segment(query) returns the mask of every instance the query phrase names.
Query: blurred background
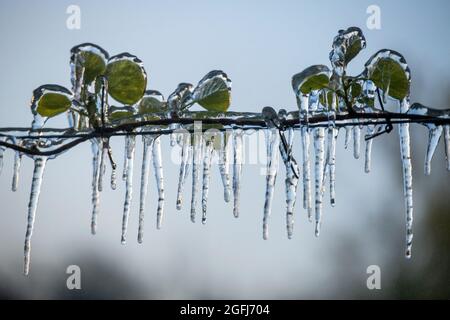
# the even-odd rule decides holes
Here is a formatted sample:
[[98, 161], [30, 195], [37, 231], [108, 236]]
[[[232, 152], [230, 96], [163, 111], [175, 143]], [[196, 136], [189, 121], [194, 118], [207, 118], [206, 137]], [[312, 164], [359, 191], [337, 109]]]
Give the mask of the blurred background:
[[[286, 240], [285, 227], [284, 168], [280, 166], [268, 241], [262, 241], [262, 219], [265, 185], [260, 165], [245, 165], [242, 186], [241, 218], [233, 218], [231, 204], [224, 203], [219, 171], [215, 168], [208, 207], [209, 219], [206, 226], [189, 222], [189, 205], [180, 213], [174, 210], [179, 167], [171, 161], [171, 150], [167, 137], [162, 140], [166, 189], [166, 211], [162, 230], [156, 231], [156, 192], [154, 178], [150, 178], [144, 244], [137, 244], [138, 189], [142, 147], [139, 140], [136, 155], [134, 200], [130, 219], [128, 244], [119, 244], [125, 186], [120, 182], [116, 191], [106, 189], [102, 192], [98, 235], [90, 235], [91, 193], [91, 153], [89, 144], [80, 145], [47, 164], [32, 242], [32, 263], [29, 277], [22, 276], [23, 246], [33, 162], [24, 156], [18, 192], [10, 192], [14, 153], [6, 151], [0, 186], [0, 298], [17, 299], [91, 298], [106, 299], [307, 299], [450, 298], [450, 174], [446, 171], [443, 141], [439, 145], [432, 163], [432, 176], [424, 176], [423, 167], [428, 133], [424, 126], [411, 125], [412, 141], [415, 214], [413, 256], [409, 261], [404, 258], [404, 213], [400, 156], [397, 130], [374, 140], [372, 173], [364, 174], [364, 157], [355, 161], [351, 148], [344, 150], [344, 131], [340, 132], [337, 155], [337, 204], [335, 208], [325, 205], [321, 237], [315, 239], [313, 224], [308, 222], [301, 202], [302, 192], [298, 194], [294, 239]], [[10, 1], [0, 0], [0, 126], [29, 126], [32, 120], [29, 103], [33, 89], [45, 83], [56, 83], [70, 88], [69, 50], [82, 42], [94, 42], [113, 54], [128, 51], [143, 59], [149, 78], [149, 88], [160, 90], [167, 97], [181, 81], [195, 83], [211, 69], [223, 69], [233, 81], [232, 111], [259, 111], [266, 105], [295, 111], [295, 98], [290, 85], [291, 76], [312, 64], [327, 64], [332, 41], [338, 30], [352, 26], [359, 26], [366, 36], [367, 47], [350, 65], [349, 73], [358, 74], [369, 57], [383, 47], [397, 50], [405, 56], [412, 71], [412, 100], [436, 108], [450, 108], [449, 20], [450, 1], [323, 1], [137, 1]], [[77, 264], [81, 269], [81, 290], [68, 291], [66, 267]], [[66, 27], [68, 5], [78, 5], [81, 10], [81, 30], [71, 30]], [[381, 270], [381, 290], [368, 290], [366, 268], [377, 264]], [[369, 30], [366, 25], [370, 4], [381, 8], [381, 30]], [[115, 138], [112, 144], [121, 171], [123, 153], [123, 138]], [[295, 156], [300, 160], [299, 139], [296, 135]], [[66, 126], [64, 117], [51, 125]], [[184, 197], [190, 200], [190, 190], [187, 186]]]

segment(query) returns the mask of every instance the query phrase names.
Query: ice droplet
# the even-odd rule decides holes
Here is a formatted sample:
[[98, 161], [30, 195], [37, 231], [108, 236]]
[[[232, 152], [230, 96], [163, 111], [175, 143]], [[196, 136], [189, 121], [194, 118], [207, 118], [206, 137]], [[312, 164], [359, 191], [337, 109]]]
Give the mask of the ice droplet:
[[279, 154], [278, 148], [279, 150], [280, 139], [279, 134], [277, 129], [268, 129], [272, 131], [269, 137], [271, 139], [265, 142], [269, 145], [268, 148], [269, 152], [267, 155], [267, 164], [266, 185], [265, 202], [264, 206], [263, 229], [263, 239], [266, 240], [268, 239], [268, 221], [270, 217], [274, 191], [277, 173], [278, 170]]
[[[413, 198], [412, 175], [411, 153], [410, 146], [410, 142], [409, 123], [401, 123], [399, 126], [400, 146], [403, 174], [403, 188], [406, 213], [406, 249], [405, 256], [410, 259], [411, 253], [413, 234], [412, 228], [413, 218]], [[405, 98], [400, 103], [400, 112], [405, 113], [409, 110], [409, 98]]]
[[28, 207], [28, 211], [27, 228], [25, 237], [24, 252], [24, 274], [29, 275], [30, 265], [31, 243], [31, 239], [33, 231], [36, 213], [41, 187], [44, 172], [47, 159], [46, 157], [34, 157], [34, 168], [29, 202]]
[[126, 191], [124, 204], [122, 224], [122, 228], [121, 243], [126, 245], [126, 236], [127, 232], [130, 209], [132, 198], [133, 171], [135, 150], [136, 136], [135, 135], [126, 136], [126, 154], [127, 160], [126, 167], [126, 171], [124, 175], [126, 184]]
[[427, 149], [425, 160], [425, 164], [424, 169], [425, 175], [430, 175], [431, 173], [431, 161], [438, 144], [441, 136], [442, 135], [443, 127], [441, 126], [430, 125], [429, 128], [429, 133]]
[[242, 171], [243, 157], [243, 131], [237, 129], [233, 131], [234, 151], [233, 177], [233, 187], [234, 203], [233, 212], [235, 218], [239, 217], [240, 194], [241, 184]]
[[143, 145], [143, 156], [141, 174], [140, 198], [139, 213], [139, 218], [138, 239], [138, 243], [142, 243], [143, 239], [144, 229], [145, 200], [146, 198], [148, 186], [148, 179], [151, 156], [150, 149], [153, 143], [153, 136], [149, 135], [142, 135]]
[[100, 165], [98, 183], [98, 191], [101, 192], [103, 191], [103, 180], [106, 170], [106, 160], [108, 149], [108, 142], [104, 140], [102, 140], [101, 145], [101, 152]]

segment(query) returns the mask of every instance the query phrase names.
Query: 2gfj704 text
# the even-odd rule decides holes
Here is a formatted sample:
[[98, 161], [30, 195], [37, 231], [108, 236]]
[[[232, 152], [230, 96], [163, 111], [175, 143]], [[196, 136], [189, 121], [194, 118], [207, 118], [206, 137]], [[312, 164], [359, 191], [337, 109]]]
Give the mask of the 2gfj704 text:
[[270, 310], [269, 305], [258, 305], [236, 304], [232, 305], [226, 304], [221, 308], [212, 306], [197, 306], [188, 304], [181, 307], [180, 310], [180, 315], [203, 315], [208, 317], [212, 317], [215, 313], [220, 314], [233, 316], [232, 315], [244, 316], [245, 317], [255, 315], [270, 315]]

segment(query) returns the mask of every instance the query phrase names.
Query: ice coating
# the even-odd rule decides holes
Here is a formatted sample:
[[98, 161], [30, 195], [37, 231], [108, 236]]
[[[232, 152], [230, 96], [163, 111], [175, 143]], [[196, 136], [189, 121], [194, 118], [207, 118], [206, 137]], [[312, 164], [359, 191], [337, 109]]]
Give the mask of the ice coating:
[[226, 73], [221, 70], [212, 70], [202, 78], [192, 93], [192, 100], [196, 101], [201, 99], [202, 97], [207, 96], [214, 92], [226, 90], [231, 91], [232, 81], [228, 77]]
[[[343, 70], [348, 62], [355, 56], [358, 52], [366, 47], [366, 41], [361, 29], [355, 27], [351, 27], [346, 30], [339, 30], [338, 35], [334, 38], [332, 46], [332, 50], [329, 55], [329, 58], [333, 67], [333, 69], [337, 71], [340, 76]], [[357, 52], [351, 52], [357, 48]]]
[[24, 274], [27, 275], [29, 274], [30, 266], [31, 244], [31, 239], [33, 232], [34, 225], [36, 212], [40, 194], [42, 181], [46, 163], [47, 159], [46, 157], [34, 157], [34, 168], [29, 202], [28, 207], [27, 229], [26, 230], [24, 249]]

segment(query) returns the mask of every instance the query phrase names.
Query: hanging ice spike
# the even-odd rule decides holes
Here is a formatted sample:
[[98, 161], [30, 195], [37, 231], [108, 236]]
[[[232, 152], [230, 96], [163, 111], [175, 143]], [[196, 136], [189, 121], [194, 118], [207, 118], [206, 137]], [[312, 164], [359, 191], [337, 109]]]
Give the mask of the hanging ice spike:
[[122, 224], [122, 228], [121, 243], [126, 245], [126, 239], [128, 224], [130, 210], [132, 198], [133, 171], [136, 137], [135, 135], [131, 135], [125, 137], [126, 153], [126, 159], [125, 164], [126, 172], [124, 172], [124, 176], [126, 185], [125, 197], [123, 213]]
[[152, 135], [148, 136], [144, 135], [142, 138], [143, 142], [143, 156], [141, 174], [140, 198], [139, 213], [138, 243], [143, 243], [144, 222], [145, 202], [148, 186], [148, 179], [149, 171], [151, 156], [151, 148], [153, 144], [154, 138]]
[[183, 199], [183, 191], [185, 182], [188, 172], [188, 167], [190, 159], [192, 156], [191, 138], [191, 134], [185, 133], [182, 140], [181, 161], [179, 175], [179, 179], [177, 192], [176, 209], [181, 211]]
[[277, 127], [279, 127], [279, 120], [277, 114], [273, 108], [269, 107], [265, 107], [262, 111], [263, 117], [267, 125], [269, 133], [265, 136], [268, 138], [266, 142], [267, 145], [266, 150], [268, 151], [267, 156], [266, 187], [263, 222], [263, 239], [268, 240], [268, 221], [270, 217], [276, 179], [278, 168], [280, 136]]
[[34, 160], [34, 169], [31, 187], [30, 198], [28, 208], [27, 230], [26, 231], [24, 249], [24, 274], [28, 275], [30, 268], [31, 241], [35, 219], [36, 212], [40, 193], [43, 176], [47, 159], [46, 157], [35, 157]]

